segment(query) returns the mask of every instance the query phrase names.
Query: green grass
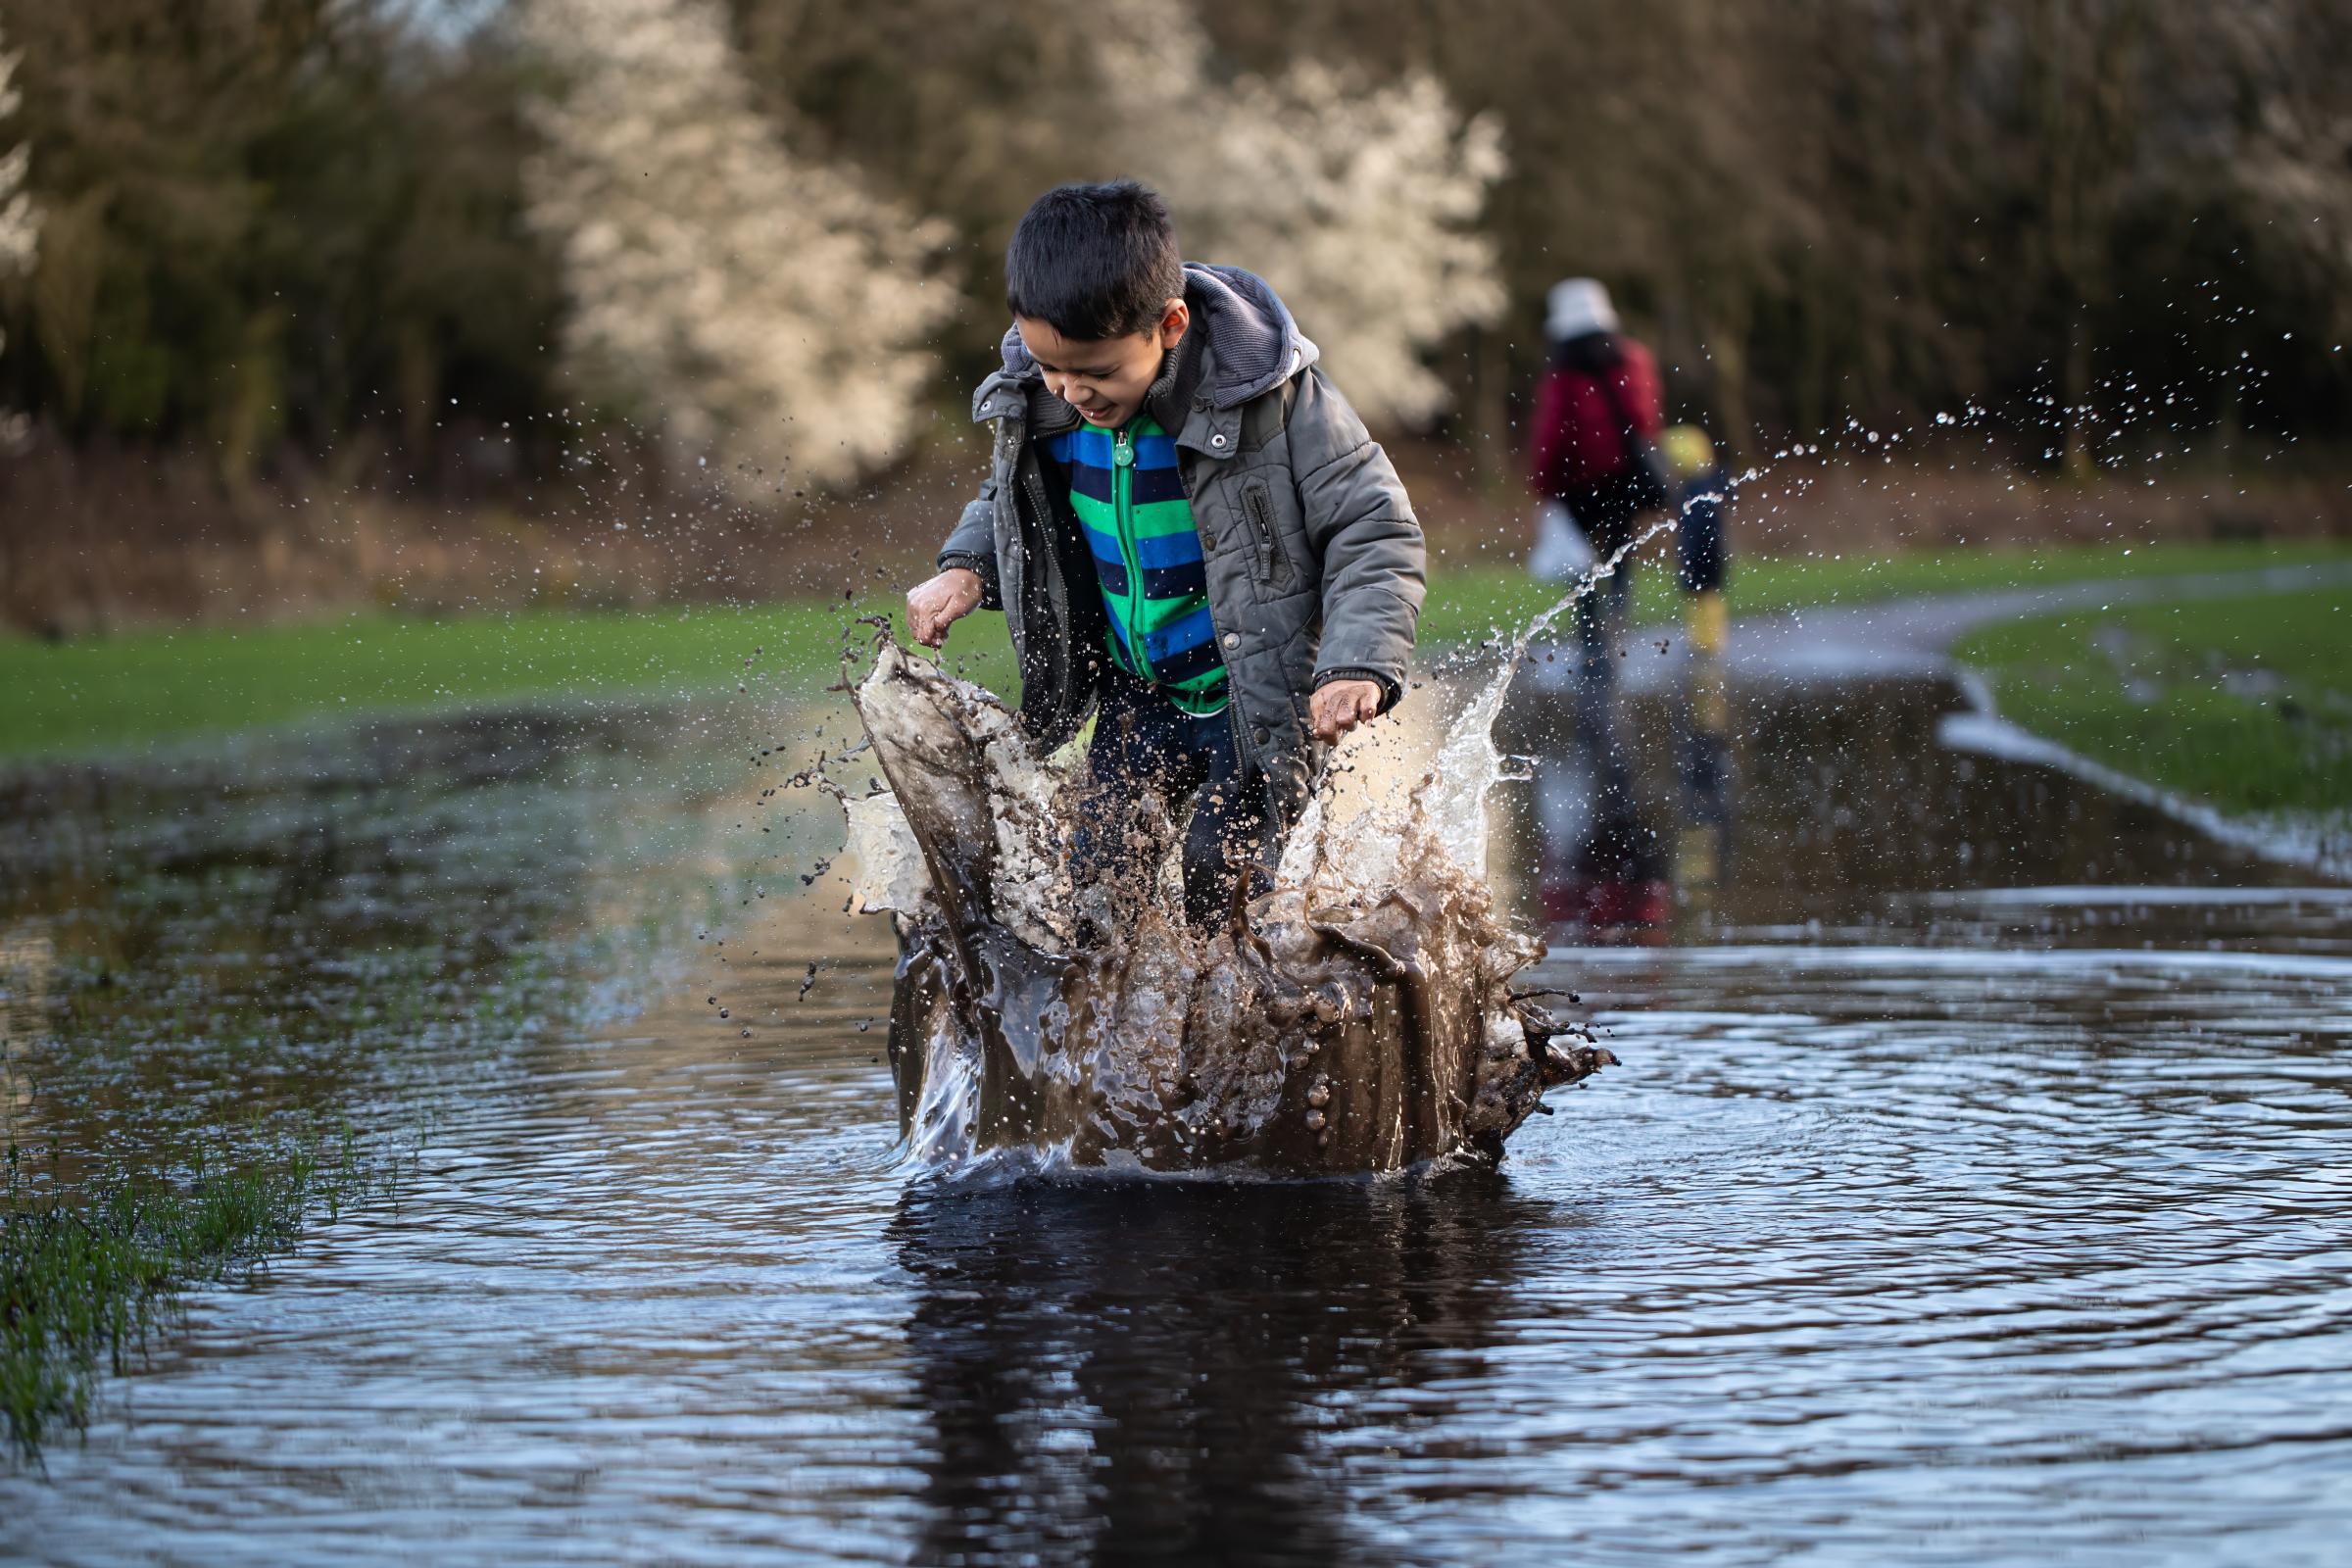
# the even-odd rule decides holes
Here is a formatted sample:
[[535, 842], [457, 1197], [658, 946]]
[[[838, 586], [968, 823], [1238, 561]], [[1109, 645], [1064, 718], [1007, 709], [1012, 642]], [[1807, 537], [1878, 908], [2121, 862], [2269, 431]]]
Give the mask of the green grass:
[[843, 632], [857, 612], [815, 602], [749, 609], [719, 607], [639, 612], [533, 611], [428, 621], [372, 613], [305, 624], [163, 630], [52, 645], [22, 639], [0, 640], [0, 755], [30, 757], [83, 754], [174, 735], [241, 730], [318, 716], [462, 709], [532, 699], [700, 695], [785, 678], [795, 691], [831, 679]]
[[[2352, 540], [2144, 544], [2132, 547], [2069, 546], [2037, 551], [1960, 550], [1885, 555], [1843, 554], [1733, 561], [1726, 588], [1726, 602], [1733, 615], [1756, 615], [1826, 604], [1849, 604], [2095, 579], [2113, 579], [2255, 569], [2268, 566], [2352, 561]], [[1446, 570], [1439, 561], [1420, 630], [1423, 645], [1433, 647], [1479, 641], [1496, 626], [1516, 627], [1558, 598], [1558, 590], [1532, 583], [1515, 566]], [[1676, 619], [1678, 595], [1668, 556], [1659, 564], [1646, 555], [1635, 573], [1634, 624], [1654, 624]], [[1672, 551], [1671, 538], [1655, 541], [1649, 551]]]
[[[858, 612], [897, 607], [895, 595], [879, 594], [853, 607], [805, 601], [759, 608], [698, 608], [637, 612], [532, 611], [427, 621], [371, 613], [304, 624], [143, 632], [55, 645], [0, 638], [0, 758], [87, 756], [176, 736], [228, 732], [319, 717], [486, 707], [531, 701], [693, 696], [747, 689], [803, 693], [831, 677], [844, 629]], [[1736, 615], [1805, 606], [2097, 577], [2235, 569], [2307, 561], [2352, 559], [2352, 544], [2328, 543], [2068, 547], [2038, 553], [1974, 551], [1736, 561], [1727, 595]], [[1556, 597], [1510, 566], [1452, 568], [1439, 559], [1421, 631], [1425, 649], [1480, 641], [1497, 626], [1516, 626]], [[948, 650], [973, 676], [1001, 689], [1010, 680], [1010, 660], [992, 617], [981, 616], [953, 634]], [[1649, 567], [1637, 572], [1637, 612], [1643, 623], [1672, 617], [1675, 596], [1669, 572]]]
[[2112, 767], [2227, 810], [2333, 813], [2352, 808], [2352, 589], [2331, 588], [2032, 618], [1981, 632], [1962, 643], [1958, 657], [1986, 673], [2003, 715]]
[[172, 1174], [117, 1168], [76, 1189], [37, 1188], [20, 1171], [17, 1148], [8, 1149], [5, 1187], [0, 1189], [0, 1422], [19, 1460], [32, 1459], [50, 1428], [84, 1422], [96, 1381], [144, 1349], [150, 1334], [165, 1323], [190, 1282], [217, 1279], [291, 1243], [316, 1208], [333, 1209], [366, 1184], [347, 1130], [338, 1150], [323, 1137], [214, 1137]]

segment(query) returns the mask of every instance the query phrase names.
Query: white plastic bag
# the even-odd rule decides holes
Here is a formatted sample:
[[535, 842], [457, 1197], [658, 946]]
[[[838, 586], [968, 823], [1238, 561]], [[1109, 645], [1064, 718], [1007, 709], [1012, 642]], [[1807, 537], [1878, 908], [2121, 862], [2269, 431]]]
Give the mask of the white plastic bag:
[[1529, 573], [1538, 581], [1564, 585], [1573, 582], [1598, 559], [1586, 535], [1563, 504], [1555, 501], [1543, 503], [1535, 514], [1535, 541], [1528, 560]]

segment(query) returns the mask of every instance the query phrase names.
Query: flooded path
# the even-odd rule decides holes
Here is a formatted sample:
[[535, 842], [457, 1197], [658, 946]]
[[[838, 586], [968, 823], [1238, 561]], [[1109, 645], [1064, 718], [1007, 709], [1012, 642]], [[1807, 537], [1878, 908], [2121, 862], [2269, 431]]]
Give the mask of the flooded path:
[[[1936, 747], [1950, 685], [1922, 676], [1820, 694], [1735, 687], [1732, 809], [1697, 879], [1662, 850], [1663, 917], [1592, 933], [1562, 925], [1540, 978], [1573, 990], [1622, 1063], [1521, 1131], [1500, 1173], [1358, 1182], [910, 1182], [898, 1168], [882, 1033], [891, 955], [818, 875], [816, 822], [753, 805], [776, 769], [723, 726], [419, 736], [428, 764], [389, 788], [376, 759], [290, 762], [231, 791], [176, 777], [20, 793], [8, 935], [15, 1035], [75, 1001], [73, 1054], [19, 1053], [17, 1124], [34, 1136], [133, 1140], [195, 1080], [242, 1094], [310, 1077], [388, 1128], [422, 1104], [400, 1198], [351, 1210], [250, 1281], [194, 1295], [187, 1323], [34, 1473], [0, 1476], [0, 1558], [57, 1562], [1032, 1562], [1889, 1561], [2290, 1564], [2331, 1561], [2352, 1510], [2352, 890], [2315, 885], [2052, 772]], [[356, 959], [521, 1000], [477, 1027], [314, 1038], [94, 1015], [91, 956], [218, 999], [226, 983], [277, 1017]], [[1507, 894], [1534, 915], [1568, 871], [1539, 775], [1510, 793]], [[1642, 831], [1679, 843], [1671, 711], [1647, 697], [1630, 714]], [[1512, 720], [1541, 764], [1559, 716], [1535, 693]]]

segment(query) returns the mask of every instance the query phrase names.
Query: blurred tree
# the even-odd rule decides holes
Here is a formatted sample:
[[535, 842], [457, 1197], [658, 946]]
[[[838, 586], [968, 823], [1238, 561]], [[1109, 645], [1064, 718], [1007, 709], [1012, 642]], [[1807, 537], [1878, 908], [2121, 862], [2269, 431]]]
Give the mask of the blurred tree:
[[[2249, 0], [2239, 5], [2197, 9], [2173, 19], [2175, 57], [2198, 61], [2204, 69], [2184, 78], [2192, 118], [2183, 161], [2208, 174], [2207, 252], [2220, 248], [2214, 271], [2244, 256], [2260, 269], [2251, 294], [2266, 305], [2267, 326], [2303, 322], [2289, 340], [2269, 329], [2262, 333], [2265, 363], [2289, 362], [2276, 420], [2286, 426], [2340, 428], [2344, 404], [2352, 399], [2352, 370], [2340, 346], [2352, 335], [2352, 11], [2333, 0]], [[2240, 330], [2226, 339], [2225, 363], [2236, 363], [2254, 333]], [[2142, 309], [2174, 303], [2141, 295]], [[2233, 397], [2244, 388], [2234, 374], [2229, 383]]]
[[1322, 351], [1352, 403], [1374, 422], [1424, 424], [1448, 406], [1450, 389], [1422, 363], [1431, 349], [1459, 328], [1493, 321], [1505, 306], [1492, 238], [1478, 227], [1489, 188], [1505, 171], [1498, 122], [1492, 116], [1464, 119], [1436, 78], [1417, 71], [1386, 84], [1318, 60], [1301, 60], [1275, 75], [1244, 74], [1222, 81], [1212, 74], [1208, 37], [1185, 11], [1149, 0], [1102, 0], [1094, 32], [1104, 102], [1118, 106], [1103, 137], [1125, 170], [1156, 184], [1177, 212], [1192, 255], [1250, 268], [1267, 277]]
[[[1002, 294], [1001, 254], [1014, 221], [1039, 192], [1058, 182], [1131, 175], [1155, 183], [1174, 205], [1190, 256], [1250, 267], [1273, 282], [1367, 416], [1388, 422], [1426, 420], [1446, 403], [1449, 390], [1422, 363], [1432, 345], [1465, 323], [1493, 319], [1504, 304], [1481, 209], [1504, 163], [1495, 121], [1463, 116], [1428, 73], [1373, 81], [1342, 52], [1254, 73], [1226, 70], [1188, 6], [1049, 0], [1018, 8], [981, 8], [925, 0], [879, 8], [838, 0], [734, 0], [750, 63], [771, 101], [824, 139], [815, 143], [957, 226], [965, 290], [990, 316]], [[975, 373], [993, 365], [993, 332], [975, 332], [956, 368]]]
[[527, 168], [533, 222], [559, 246], [569, 304], [564, 342], [601, 396], [650, 416], [682, 454], [717, 458], [726, 480], [747, 496], [774, 490], [784, 463], [820, 483], [844, 482], [896, 457], [906, 443], [936, 364], [925, 343], [958, 301], [929, 267], [949, 232], [839, 171], [796, 155], [754, 106], [718, 7], [706, 0], [528, 0], [521, 12], [522, 35], [555, 74], [554, 91], [534, 110], [546, 146]]
[[1824, 0], [1818, 15], [1818, 77], [1851, 122], [1853, 134], [1832, 140], [1824, 193], [1838, 231], [1854, 236], [1868, 328], [1856, 346], [1861, 363], [1853, 403], [1865, 411], [1958, 398], [2041, 393], [2043, 416], [2056, 420], [2048, 446], [2078, 474], [2088, 470], [2093, 368], [2103, 306], [2114, 291], [2123, 210], [2156, 173], [2144, 136], [2160, 67], [2145, 0], [1970, 0], [1944, 6], [1871, 7], [1862, 0]]
[[[2242, 320], [2259, 308], [2324, 319], [2349, 298], [2328, 216], [2346, 173], [2338, 136], [2352, 112], [2346, 10], [2330, 0], [2252, 0], [2226, 8], [2164, 0], [1664, 0], [1634, 10], [1595, 0], [1299, 0], [1279, 9], [1203, 0], [1213, 36], [1248, 68], [1267, 73], [1294, 59], [1356, 61], [1384, 75], [1433, 69], [1467, 110], [1499, 116], [1512, 164], [1488, 210], [1513, 310], [1510, 348], [1523, 383], [1540, 356], [1540, 300], [1548, 281], [1579, 271], [1604, 277], [1664, 353], [1684, 395], [1697, 394], [1741, 447], [1753, 428], [1818, 432], [1853, 416], [1888, 422], [1976, 401], [2028, 436], [2057, 420], [2066, 438], [2031, 444], [2087, 459], [2097, 384], [2133, 372], [2203, 392], [2209, 417], [2241, 380], [2214, 368], [2244, 351]], [[2273, 417], [2318, 425], [2352, 376], [2341, 356], [2297, 356], [2291, 392], [2275, 331], [2267, 339]], [[2188, 311], [2190, 273], [2231, 297], [2227, 310]]]
[[795, 127], [796, 144], [952, 225], [956, 237], [945, 260], [979, 318], [970, 329], [947, 335], [939, 346], [953, 385], [945, 395], [959, 406], [959, 392], [996, 366], [1004, 250], [1023, 210], [1040, 191], [1058, 181], [1118, 172], [1103, 129], [1111, 110], [1101, 88], [1090, 11], [1080, 0], [1036, 0], [1021, 6], [973, 6], [966, 0], [903, 0], [881, 7], [864, 0], [732, 0], [749, 74], [764, 108]]
[[[804, 0], [77, 0], [10, 10], [16, 111], [0, 143], [0, 398], [72, 442], [201, 449], [232, 484], [303, 452], [391, 484], [453, 485], [468, 431], [575, 403], [550, 344], [570, 343], [615, 405], [675, 418], [689, 442], [726, 427], [784, 434], [811, 475], [855, 472], [900, 447], [924, 402], [950, 399], [994, 357], [992, 329], [945, 330], [955, 293], [994, 317], [1004, 241], [1028, 199], [1053, 182], [1136, 172], [1169, 186], [1198, 253], [1264, 270], [1372, 411], [1409, 419], [1461, 397], [1490, 454], [1510, 445], [1508, 391], [1533, 379], [1544, 286], [1570, 272], [1601, 275], [1668, 364], [1677, 399], [1735, 446], [1864, 418], [1892, 427], [1971, 401], [2010, 426], [2024, 455], [2108, 462], [2119, 411], [2165, 386], [2167, 422], [2338, 435], [2351, 403], [2352, 136], [2352, 10], [2332, 0], [1293, 0], [1292, 5]], [[627, 7], [700, 21], [695, 69], [590, 49]], [[536, 18], [566, 17], [577, 101], [626, 111], [600, 127], [517, 46]], [[537, 217], [524, 221], [523, 165], [538, 149]]]
[[[1574, 273], [1601, 276], [1678, 371], [1677, 387], [1715, 404], [1736, 444], [1751, 420], [1748, 357], [1752, 318], [1789, 285], [1790, 255], [1821, 234], [1804, 181], [1809, 164], [1785, 149], [1810, 146], [1817, 135], [1781, 62], [1792, 51], [1777, 8], [1670, 0], [1634, 10], [1596, 0], [1483, 0], [1396, 7], [1368, 0], [1308, 0], [1275, 11], [1217, 0], [1207, 10], [1213, 33], [1253, 70], [1273, 71], [1283, 59], [1351, 58], [1386, 78], [1432, 69], [1464, 110], [1498, 121], [1511, 161], [1487, 211], [1509, 305], [1500, 340], [1481, 353], [1524, 385], [1543, 357], [1542, 300], [1550, 283]], [[1475, 435], [1495, 448], [1509, 444], [1501, 402], [1488, 403]]]
[[[24, 186], [30, 161], [30, 145], [21, 142], [0, 156], [0, 282], [12, 283], [30, 271], [37, 257], [42, 212]], [[12, 81], [22, 54], [5, 49], [5, 35], [0, 33], [0, 121], [13, 116], [22, 100]], [[0, 351], [6, 348], [6, 334], [0, 330]]]
[[23, 324], [38, 350], [6, 368], [13, 396], [79, 438], [109, 435], [205, 444], [231, 482], [243, 479], [283, 434], [324, 452], [365, 421], [397, 416], [416, 449], [430, 440], [440, 406], [456, 395], [479, 417], [516, 416], [540, 407], [539, 357], [553, 304], [547, 266], [515, 220], [520, 138], [510, 73], [491, 38], [410, 29], [398, 5], [315, 0], [93, 0], [24, 10], [23, 85], [34, 187], [50, 216]]

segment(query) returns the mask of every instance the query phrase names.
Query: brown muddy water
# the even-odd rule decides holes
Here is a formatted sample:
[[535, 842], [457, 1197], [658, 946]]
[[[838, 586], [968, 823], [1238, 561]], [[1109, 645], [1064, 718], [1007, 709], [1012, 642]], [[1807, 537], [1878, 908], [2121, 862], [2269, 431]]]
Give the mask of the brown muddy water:
[[[972, 1160], [1175, 1173], [1246, 1170], [1295, 1177], [1394, 1173], [1438, 1161], [1493, 1162], [1550, 1089], [1572, 1086], [1614, 1059], [1583, 1028], [1511, 985], [1544, 945], [1500, 910], [1483, 879], [1490, 786], [1499, 769], [1489, 704], [1472, 702], [1447, 731], [1422, 726], [1436, 765], [1393, 754], [1408, 739], [1401, 723], [1349, 747], [1327, 791], [1310, 802], [1256, 897], [1238, 891], [1222, 918], [1192, 927], [1173, 882], [1175, 827], [1158, 799], [1091, 800], [1083, 777], [1035, 755], [1014, 714], [991, 694], [898, 647], [886, 633], [854, 698], [888, 791], [843, 798], [860, 876], [857, 907], [893, 913], [904, 938], [888, 1042], [909, 1154], [943, 1171]], [[1072, 877], [1073, 835], [1081, 823], [1118, 845], [1103, 874]], [[1498, 707], [1508, 680], [1494, 673], [1487, 702]]]
[[1557, 700], [1531, 687], [1507, 733], [1535, 776], [1506, 787], [1495, 880], [1523, 913], [1559, 917], [1536, 980], [1565, 988], [1621, 1061], [1520, 1130], [1499, 1172], [1308, 1182], [929, 1176], [904, 1168], [883, 1041], [893, 954], [877, 924], [840, 916], [837, 814], [806, 791], [764, 795], [842, 715], [759, 721], [745, 712], [406, 725], [9, 781], [0, 808], [0, 962], [8, 969], [9, 1126], [50, 1180], [232, 1109], [326, 1103], [402, 1156], [405, 1177], [252, 1275], [189, 1297], [184, 1325], [103, 1392], [96, 1421], [0, 1483], [0, 1560], [51, 1562], [2334, 1562], [2352, 1510], [2352, 890], [2314, 886], [2049, 772], [1936, 749], [1948, 688], [1920, 680], [1804, 692], [1734, 690], [1728, 793], [1685, 789], [1676, 712], [1643, 698], [1624, 736], [1623, 807], [1597, 825]]

